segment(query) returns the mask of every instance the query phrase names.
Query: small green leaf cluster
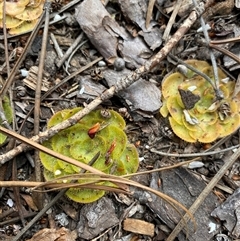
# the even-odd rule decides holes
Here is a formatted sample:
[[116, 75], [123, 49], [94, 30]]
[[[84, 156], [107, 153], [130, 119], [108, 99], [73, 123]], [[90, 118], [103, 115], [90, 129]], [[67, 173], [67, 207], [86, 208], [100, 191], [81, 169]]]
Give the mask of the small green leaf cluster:
[[[138, 167], [138, 154], [136, 148], [133, 144], [128, 143], [127, 137], [124, 131], [125, 126], [125, 122], [121, 115], [112, 110], [96, 110], [85, 116], [76, 124], [66, 129], [61, 131], [48, 140], [43, 143], [43, 145], [57, 152], [86, 164], [100, 151], [100, 155], [97, 160], [93, 163], [93, 167], [105, 173], [117, 175], [119, 176], [136, 172]], [[50, 180], [67, 175], [79, 173], [81, 171], [79, 167], [70, 164], [41, 152], [39, 156], [44, 167], [44, 175], [46, 180]], [[76, 188], [71, 188], [65, 193], [69, 198], [77, 202], [86, 203], [95, 201], [104, 195], [105, 191], [101, 190], [84, 189]], [[57, 112], [48, 122], [48, 128], [56, 125], [62, 122], [81, 110], [81, 108], [75, 108], [73, 109], [68, 109]], [[79, 184], [85, 181], [79, 180]], [[105, 183], [106, 185], [110, 185], [109, 183]]]
[[[217, 100], [215, 91], [212, 85], [205, 79], [201, 76], [189, 71], [183, 75], [179, 71], [169, 75], [163, 80], [162, 87], [163, 105], [160, 110], [161, 116], [168, 118], [173, 131], [177, 136], [186, 141], [194, 143], [198, 141], [204, 143], [209, 143], [232, 133], [238, 129], [240, 125], [240, 97], [234, 94], [235, 82], [228, 80], [227, 76], [218, 68], [218, 76], [220, 81], [219, 88], [223, 96], [221, 100]], [[212, 81], [215, 86], [215, 82], [212, 68], [206, 61], [192, 60], [185, 61], [208, 76]], [[189, 102], [189, 107], [188, 105], [184, 102]]]

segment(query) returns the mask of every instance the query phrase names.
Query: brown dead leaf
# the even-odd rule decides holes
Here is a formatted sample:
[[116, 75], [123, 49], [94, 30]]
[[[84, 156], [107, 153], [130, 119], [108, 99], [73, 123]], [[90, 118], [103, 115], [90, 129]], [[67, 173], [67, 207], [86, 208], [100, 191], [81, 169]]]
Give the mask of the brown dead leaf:
[[38, 209], [33, 200], [32, 196], [24, 194], [21, 194], [21, 196], [25, 201], [30, 208], [35, 211], [38, 211]]
[[123, 227], [124, 230], [129, 231], [135, 233], [147, 235], [153, 237], [154, 235], [154, 226], [153, 224], [142, 220], [131, 218], [126, 218], [123, 223], [124, 226]]
[[31, 239], [27, 240], [28, 241], [53, 241], [58, 240], [56, 239], [60, 237], [60, 234], [56, 232], [56, 229], [48, 229], [46, 228], [39, 231], [39, 232], [34, 235]]
[[72, 241], [76, 240], [77, 236], [77, 235], [76, 231], [71, 231], [63, 227], [62, 228], [57, 230], [55, 229], [48, 229], [46, 228], [41, 230], [30, 239], [26, 241]]
[[59, 232], [57, 233], [60, 233], [60, 237], [56, 240], [59, 241], [72, 241], [76, 240], [77, 236], [77, 232], [76, 230], [72, 231], [69, 230], [63, 227], [57, 231]]

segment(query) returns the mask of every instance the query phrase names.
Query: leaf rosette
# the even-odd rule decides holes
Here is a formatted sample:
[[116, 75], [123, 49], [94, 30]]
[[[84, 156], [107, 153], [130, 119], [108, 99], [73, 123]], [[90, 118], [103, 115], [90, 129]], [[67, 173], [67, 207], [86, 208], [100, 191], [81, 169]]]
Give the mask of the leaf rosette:
[[[108, 111], [108, 116], [106, 117], [101, 114], [101, 110], [96, 110], [83, 117], [78, 123], [66, 129], [61, 131], [48, 140], [43, 143], [43, 145], [57, 152], [72, 158], [86, 164], [88, 164], [95, 155], [100, 151], [100, 155], [97, 160], [93, 163], [93, 167], [107, 174], [120, 175], [135, 173], [138, 167], [138, 154], [135, 146], [129, 143], [126, 135], [124, 131], [125, 126], [125, 122], [121, 115], [112, 110]], [[46, 180], [50, 180], [67, 175], [80, 173], [81, 169], [80, 168], [48, 155], [44, 153], [40, 152], [40, 158], [44, 168], [44, 175]], [[103, 190], [98, 190], [74, 188], [70, 188], [66, 193], [69, 198], [77, 202], [86, 203], [92, 202], [97, 200], [104, 195], [105, 191]], [[61, 110], [51, 117], [48, 123], [48, 129], [56, 125], [71, 117], [76, 113], [82, 109], [80, 108]], [[88, 182], [88, 180], [79, 180], [78, 182], [82, 184]], [[107, 182], [101, 182], [101, 185], [114, 185]]]
[[[163, 80], [162, 87], [163, 105], [160, 110], [162, 116], [169, 119], [169, 122], [174, 133], [183, 140], [194, 143], [195, 142], [209, 143], [226, 136], [236, 131], [240, 125], [240, 99], [233, 95], [235, 86], [234, 81], [227, 80], [227, 76], [218, 68], [218, 76], [220, 81], [219, 88], [223, 96], [222, 100], [217, 100], [213, 86], [201, 76], [188, 71], [184, 74], [177, 72], [169, 75]], [[189, 60], [185, 62], [207, 75], [212, 81], [214, 86], [215, 84], [212, 67], [206, 61], [193, 60]]]

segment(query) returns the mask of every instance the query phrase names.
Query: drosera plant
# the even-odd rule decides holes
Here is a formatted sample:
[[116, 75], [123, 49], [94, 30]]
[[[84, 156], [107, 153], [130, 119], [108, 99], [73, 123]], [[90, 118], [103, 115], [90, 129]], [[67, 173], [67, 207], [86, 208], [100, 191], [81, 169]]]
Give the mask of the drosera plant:
[[[45, 2], [45, 0], [17, 0], [15, 1], [6, 1], [5, 4], [5, 9], [6, 19], [5, 24], [9, 34], [14, 35], [23, 33], [32, 30], [35, 26], [39, 17], [40, 17], [43, 11], [43, 6]], [[3, 28], [3, 7], [4, 1], [0, 0], [0, 27]]]
[[201, 76], [191, 71], [187, 71], [185, 74], [178, 72], [173, 73], [165, 77], [162, 84], [162, 92], [163, 106], [161, 107], [160, 112], [163, 117], [168, 118], [172, 129], [175, 134], [182, 139], [188, 142], [196, 142], [209, 143], [226, 136], [236, 131], [240, 126], [240, 97], [234, 94], [235, 82], [230, 80], [223, 72], [222, 70], [218, 69], [218, 75], [220, 82], [219, 87], [222, 97], [220, 98], [216, 96], [216, 93], [214, 88], [215, 84], [212, 67], [206, 62], [193, 59], [185, 62], [192, 66], [208, 76], [212, 81], [213, 85]]
[[[86, 164], [88, 164], [98, 152], [100, 154], [97, 160], [93, 163], [93, 167], [107, 174], [119, 175], [125, 175], [135, 173], [138, 168], [138, 153], [136, 147], [132, 144], [130, 144], [124, 131], [125, 126], [125, 122], [121, 115], [112, 110], [95, 110], [85, 116], [76, 124], [66, 129], [61, 131], [48, 140], [43, 143], [43, 145], [57, 152]], [[59, 177], [63, 177], [67, 175], [76, 174], [80, 172], [81, 168], [65, 162], [44, 153], [40, 151], [40, 158], [44, 168], [44, 175], [46, 180], [49, 181]], [[84, 203], [89, 203], [97, 200], [105, 194], [105, 190], [99, 190], [75, 188], [69, 188], [66, 193], [69, 198], [77, 202]], [[81, 107], [78, 108], [62, 110], [53, 115], [49, 121], [47, 127], [50, 128], [60, 123], [69, 118], [81, 110]], [[101, 182], [101, 185], [111, 186], [110, 182]], [[86, 183], [90, 180], [78, 180], [78, 183]]]

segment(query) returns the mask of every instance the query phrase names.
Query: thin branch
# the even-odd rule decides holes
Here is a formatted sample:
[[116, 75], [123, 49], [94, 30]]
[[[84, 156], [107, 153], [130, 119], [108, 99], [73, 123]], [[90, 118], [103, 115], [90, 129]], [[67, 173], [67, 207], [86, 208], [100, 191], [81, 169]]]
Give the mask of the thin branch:
[[213, 44], [222, 44], [231, 43], [240, 42], [240, 36], [232, 38], [230, 38], [223, 40], [211, 40], [210, 43]]
[[[3, 25], [4, 41], [5, 53], [5, 60], [7, 71], [7, 75], [9, 78], [10, 72], [10, 66], [9, 62], [8, 45], [7, 37], [6, 20], [6, 0], [4, 0], [3, 3], [2, 9], [3, 13], [3, 17], [2, 21]], [[0, 102], [0, 118], [2, 122], [1, 124], [8, 128], [9, 129], [11, 129], [11, 126], [9, 124], [5, 115], [2, 103], [2, 99]], [[6, 83], [5, 81], [4, 85]], [[8, 92], [8, 89], [7, 90]], [[12, 102], [11, 103], [12, 105]]]
[[[45, 62], [46, 51], [47, 47], [48, 37], [49, 21], [51, 2], [48, 0], [45, 3], [44, 7], [45, 13], [45, 18], [43, 35], [42, 40], [40, 57], [39, 64], [37, 79], [35, 94], [34, 115], [34, 135], [36, 135], [39, 133], [40, 119], [40, 114], [41, 96], [42, 80]], [[37, 181], [41, 181], [42, 179], [41, 162], [39, 158], [39, 153], [36, 149], [34, 155], [35, 167], [35, 171], [34, 169], [35, 176], [35, 180]], [[36, 193], [34, 197], [36, 203], [38, 207], [39, 208], [43, 208], [44, 198], [43, 194], [41, 193]]]
[[[66, 162], [74, 165], [93, 173], [103, 174], [104, 173], [88, 165], [77, 161], [69, 157], [63, 155], [47, 148], [37, 143], [32, 140], [25, 137], [7, 129], [1, 126], [0, 127], [0, 131], [5, 134], [9, 136], [13, 137], [19, 140], [20, 141], [25, 143], [33, 148], [48, 154], [54, 157], [62, 160]], [[16, 148], [17, 149], [19, 146], [16, 147]]]
[[196, 73], [197, 74], [201, 76], [209, 82], [213, 88], [216, 94], [218, 93], [218, 92], [215, 86], [210, 78], [204, 73], [200, 71], [191, 65], [190, 65], [183, 61], [179, 58], [178, 57], [173, 55], [174, 54], [169, 53], [169, 56], [176, 61], [181, 64], [185, 66], [189, 69]]
[[84, 41], [75, 48], [71, 53], [66, 63], [66, 72], [69, 74], [68, 70], [70, 62], [72, 58], [78, 50], [79, 49], [86, 43], [88, 42], [88, 39]]
[[166, 41], [169, 37], [169, 34], [173, 25], [175, 21], [175, 19], [181, 6], [182, 2], [182, 0], [177, 0], [177, 1], [174, 6], [174, 9], [168, 22], [167, 26], [165, 30], [162, 38]]
[[71, 1], [67, 4], [62, 7], [58, 12], [58, 14], [62, 13], [67, 10], [74, 6], [80, 2], [80, 0], [73, 0]]
[[240, 63], [240, 59], [234, 54], [228, 50], [215, 45], [216, 44], [212, 44], [210, 41], [209, 46], [210, 47], [224, 54], [225, 55], [226, 55], [237, 62], [239, 65]]
[[[139, 172], [130, 174], [124, 175], [121, 177], [128, 178], [135, 176], [144, 175], [156, 172], [161, 172], [161, 171], [173, 169], [181, 166], [185, 166], [193, 162], [194, 161], [200, 160], [200, 158], [195, 158], [193, 159], [188, 161], [184, 161], [174, 164], [173, 165], [159, 168], [146, 171]], [[41, 186], [45, 184], [44, 182], [39, 182], [21, 181], [0, 181], [0, 187], [29, 187], [29, 188], [33, 187], [33, 188], [41, 185]], [[50, 184], [46, 187], [50, 188], [53, 186]]]
[[[130, 174], [124, 175], [122, 177], [127, 178], [134, 177], [132, 176], [145, 175], [150, 173], [159, 172], [166, 170], [173, 169], [178, 167], [187, 165], [193, 162], [194, 161], [200, 160], [200, 158], [195, 158], [193, 159], [188, 161], [184, 161], [174, 164], [173, 165], [159, 168], [146, 171], [139, 172]], [[30, 187], [28, 188], [34, 187], [32, 188], [45, 184], [44, 182], [40, 182], [22, 181], [0, 181], [0, 187]], [[50, 183], [47, 187], [50, 188], [52, 187]]]
[[146, 29], [148, 29], [151, 19], [153, 11], [154, 5], [156, 0], [150, 0], [148, 3], [147, 13], [146, 16], [146, 20], [145, 25]]
[[79, 44], [82, 40], [84, 35], [84, 32], [82, 32], [75, 40], [73, 44], [72, 44], [61, 58], [61, 59], [58, 60], [56, 64], [58, 68], [60, 68], [68, 57], [69, 57], [74, 50]]
[[[7, 221], [0, 222], [0, 225], [1, 227], [5, 225], [14, 224], [18, 222], [20, 218], [18, 217], [13, 217], [10, 219], [5, 220]], [[26, 218], [30, 218], [36, 215], [36, 212], [27, 212], [29, 213], [25, 213], [23, 217]]]
[[221, 150], [208, 152], [196, 153], [188, 153], [180, 154], [168, 153], [160, 151], [158, 151], [154, 148], [150, 149], [151, 152], [164, 156], [177, 157], [181, 158], [196, 157], [200, 157], [205, 156], [218, 154], [232, 150], [238, 148], [240, 145], [234, 145], [236, 146], [232, 146]]
[[46, 51], [48, 39], [48, 35], [49, 19], [49, 14], [51, 3], [52, 2], [47, 1], [45, 4], [44, 8], [45, 10], [45, 23], [43, 35], [42, 40], [41, 50], [40, 57], [38, 72], [37, 78], [37, 82], [35, 92], [35, 98], [34, 117], [34, 133], [36, 136], [39, 132], [39, 125], [40, 113], [41, 95], [42, 79], [45, 61]]
[[8, 51], [8, 45], [7, 36], [6, 21], [6, 0], [4, 0], [3, 3], [3, 10], [2, 8], [3, 12], [2, 11], [3, 15], [3, 21], [2, 19], [3, 25], [3, 29], [4, 39], [5, 55], [5, 59], [7, 70], [7, 75], [9, 78], [10, 72], [9, 58]]
[[59, 59], [60, 58], [64, 55], [63, 54], [62, 49], [60, 47], [56, 39], [54, 34], [52, 33], [50, 33], [50, 37], [53, 43], [55, 49]]
[[49, 19], [49, 14], [51, 3], [52, 2], [47, 1], [44, 7], [45, 11], [46, 11], [45, 18], [45, 23], [43, 35], [42, 40], [41, 50], [40, 57], [38, 72], [37, 78], [37, 82], [35, 92], [35, 98], [34, 117], [34, 133], [36, 136], [39, 132], [39, 127], [40, 113], [41, 95], [42, 79], [45, 61], [46, 52], [48, 35]]

